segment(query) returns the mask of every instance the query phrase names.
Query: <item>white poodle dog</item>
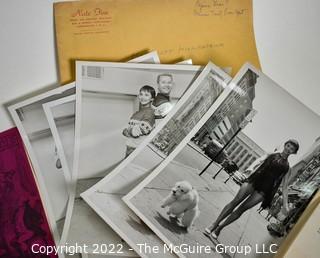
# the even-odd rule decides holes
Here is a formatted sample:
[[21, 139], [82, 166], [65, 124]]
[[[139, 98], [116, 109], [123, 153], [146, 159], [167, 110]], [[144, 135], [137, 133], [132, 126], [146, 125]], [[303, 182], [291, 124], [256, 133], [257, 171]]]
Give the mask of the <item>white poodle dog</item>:
[[189, 182], [186, 181], [176, 182], [170, 193], [163, 201], [161, 207], [164, 208], [168, 206], [169, 208], [167, 213], [170, 217], [174, 217], [180, 220], [181, 219], [180, 223], [181, 223], [183, 227], [189, 228], [193, 224], [194, 220], [198, 217], [200, 213], [198, 205], [199, 201], [199, 197], [198, 193], [192, 186]]

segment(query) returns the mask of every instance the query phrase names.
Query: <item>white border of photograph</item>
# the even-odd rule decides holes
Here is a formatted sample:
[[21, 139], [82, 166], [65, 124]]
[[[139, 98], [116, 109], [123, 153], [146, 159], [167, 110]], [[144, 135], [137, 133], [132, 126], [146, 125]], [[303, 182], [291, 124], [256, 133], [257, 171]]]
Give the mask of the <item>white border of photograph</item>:
[[[15, 104], [8, 107], [10, 113], [20, 133], [25, 145], [32, 164], [35, 177], [43, 203], [50, 227], [56, 244], [58, 244], [60, 239], [56, 222], [58, 221], [54, 214], [51, 200], [50, 199], [51, 193], [49, 194], [44, 177], [37, 158], [30, 141], [27, 133], [19, 117], [17, 110], [24, 107], [46, 99], [54, 97], [60, 98], [59, 94], [60, 95], [69, 90], [75, 89], [75, 83], [71, 83], [64, 86], [48, 91], [44, 93]], [[52, 101], [52, 99], [49, 100]]]
[[[221, 80], [221, 84], [223, 85], [224, 89], [217, 98], [210, 109], [211, 110], [216, 108], [226, 97], [231, 91], [231, 90], [227, 84], [231, 79], [227, 74], [210, 62], [203, 70], [201, 74], [197, 78], [190, 87], [188, 91], [181, 97], [180, 101], [176, 104], [174, 108], [161, 123], [148, 136], [139, 146], [135, 151], [131, 154], [127, 158], [102, 180], [91, 188], [81, 194], [81, 197], [105, 220], [126, 242], [137, 252], [143, 257], [148, 257], [144, 254], [141, 254], [138, 247], [132, 238], [128, 237], [127, 233], [122, 231], [113, 221], [113, 218], [103, 212], [98, 205], [90, 200], [90, 195], [94, 194], [96, 190], [105, 184], [112, 181], [117, 175], [121, 175], [121, 173], [125, 173], [124, 168], [132, 162], [139, 154], [149, 143], [165, 125], [189, 99], [192, 94], [196, 91], [198, 87], [209, 72], [213, 71], [216, 72], [220, 72], [221, 76], [225, 78], [225, 82]], [[209, 111], [201, 118], [207, 120]], [[128, 207], [127, 213], [134, 216]]]
[[126, 63], [143, 63], [147, 64], [148, 63], [155, 64], [159, 64], [160, 62], [160, 60], [157, 51], [153, 51], [144, 55], [142, 55], [133, 59], [130, 60]]
[[[60, 158], [61, 162], [62, 168], [66, 176], [67, 182], [69, 185], [71, 182], [71, 175], [72, 167], [69, 166], [65, 153], [65, 152], [58, 130], [55, 119], [53, 114], [52, 109], [58, 106], [69, 103], [74, 103], [75, 106], [75, 94], [73, 94], [73, 95], [43, 104], [43, 108], [47, 118], [57, 149], [58, 157]], [[71, 164], [73, 163], [72, 159], [71, 161], [70, 160]]]

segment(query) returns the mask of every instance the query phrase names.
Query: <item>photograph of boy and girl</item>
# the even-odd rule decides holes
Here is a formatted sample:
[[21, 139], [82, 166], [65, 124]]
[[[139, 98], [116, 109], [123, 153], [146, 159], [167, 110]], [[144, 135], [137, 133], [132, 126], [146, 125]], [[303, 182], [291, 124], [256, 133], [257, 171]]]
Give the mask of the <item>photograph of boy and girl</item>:
[[[266, 76], [248, 64], [247, 70], [243, 69], [241, 79], [236, 82], [238, 87], [206, 122], [187, 145], [178, 147], [180, 152], [174, 155], [169, 155], [162, 165], [154, 170], [149, 176], [127, 195], [124, 199], [131, 209], [167, 244], [195, 246], [209, 244], [214, 252], [217, 244], [232, 246], [255, 246], [268, 248], [275, 245], [279, 247], [297, 221], [320, 184], [320, 138], [318, 134], [320, 127], [320, 118]], [[203, 138], [208, 140], [208, 134], [217, 146], [216, 156], [223, 156], [217, 160], [213, 155], [208, 156], [201, 144]], [[231, 172], [223, 166], [231, 162], [236, 164], [237, 170]], [[229, 252], [222, 253], [220, 257], [242, 257], [243, 254], [234, 254]], [[254, 116], [245, 121], [253, 108], [257, 111]], [[256, 252], [252, 251], [248, 257], [261, 257]], [[193, 254], [177, 254], [182, 257], [195, 257]], [[212, 254], [202, 254], [196, 257], [212, 257]], [[267, 217], [260, 215], [267, 210]]]
[[146, 137], [152, 130], [156, 125], [158, 121], [156, 120], [162, 119], [169, 113], [173, 106], [173, 104], [170, 100], [170, 94], [173, 87], [174, 83], [173, 75], [168, 73], [164, 73], [157, 76], [157, 87], [158, 91], [157, 95], [153, 86], [145, 85], [140, 88], [138, 97], [139, 103], [139, 110], [134, 113], [130, 118], [128, 125], [123, 131], [123, 135], [127, 138], [126, 145], [126, 157], [135, 150], [138, 146]]

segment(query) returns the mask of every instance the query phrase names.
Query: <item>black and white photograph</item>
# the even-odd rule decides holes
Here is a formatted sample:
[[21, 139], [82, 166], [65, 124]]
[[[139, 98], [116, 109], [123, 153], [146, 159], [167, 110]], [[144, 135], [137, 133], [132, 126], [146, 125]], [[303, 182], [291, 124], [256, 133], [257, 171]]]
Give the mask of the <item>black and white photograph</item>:
[[[172, 249], [179, 257], [272, 257], [290, 232], [319, 187], [320, 181], [319, 164], [320, 150], [320, 117], [251, 65], [246, 63], [231, 82], [234, 86], [234, 90], [198, 131], [185, 139], [186, 145], [182, 143], [150, 175], [122, 199], [167, 245], [176, 247]], [[158, 146], [170, 146], [173, 138], [159, 138]]]
[[[100, 243], [104, 245], [105, 241], [112, 243], [121, 243], [123, 246], [123, 255], [130, 257], [134, 257], [138, 256], [134, 252], [130, 251], [128, 247], [109, 226], [102, 221], [79, 196], [79, 192], [86, 190], [92, 184], [96, 183], [100, 178], [95, 178], [92, 180], [78, 180], [77, 193], [70, 193], [70, 197], [67, 208], [67, 214], [61, 238], [61, 243], [67, 243], [70, 245], [89, 244], [89, 246]], [[57, 162], [63, 169], [65, 173], [72, 174], [74, 153], [75, 117], [76, 96], [73, 94], [67, 97], [62, 98], [43, 104], [43, 108], [49, 124], [55, 143], [58, 156]], [[136, 62], [157, 63], [159, 60], [156, 50], [147, 54], [128, 61], [129, 62]], [[88, 256], [92, 255], [93, 249], [87, 248]], [[69, 186], [72, 182], [68, 181]], [[190, 63], [189, 59], [186, 63]]]
[[[43, 105], [50, 127], [59, 155], [59, 161], [61, 165], [67, 173], [71, 173], [72, 170], [74, 149], [75, 115], [75, 94], [67, 97], [46, 103]], [[70, 226], [70, 219], [66, 219], [66, 221], [63, 233], [68, 234], [68, 238], [66, 242], [69, 245], [86, 245], [91, 246], [98, 243], [102, 244], [106, 241], [113, 243], [118, 243], [122, 241], [115, 232], [107, 225], [86, 205], [82, 201], [79, 196], [79, 192], [75, 194], [73, 205], [73, 212], [79, 216], [72, 216], [71, 229]], [[77, 187], [78, 191], [84, 191], [88, 186], [84, 184], [95, 183], [100, 179], [96, 179], [87, 181], [79, 180]], [[79, 254], [82, 258], [87, 257], [93, 257], [94, 248], [86, 248], [87, 253]], [[134, 253], [127, 251], [129, 248], [123, 241], [124, 253], [128, 257], [137, 257]], [[72, 226], [76, 224], [76, 228]], [[88, 233], [84, 234], [84, 230]]]
[[69, 195], [67, 182], [70, 181], [70, 175], [63, 170], [60, 163], [60, 157], [47, 119], [43, 108], [43, 104], [51, 101], [75, 94], [75, 84], [73, 83], [31, 97], [27, 97], [23, 100], [9, 106], [8, 108], [13, 119], [22, 137], [32, 164], [41, 196], [44, 201], [44, 206], [48, 217], [48, 221], [52, 231], [56, 243], [59, 243], [63, 228]]
[[[64, 171], [68, 172], [71, 175], [73, 163], [74, 150], [75, 118], [75, 104], [76, 98], [74, 94], [67, 97], [48, 102], [43, 105], [44, 110], [51, 129], [54, 140], [56, 144], [59, 161], [57, 158], [57, 164], [63, 167]], [[147, 54], [134, 59], [127, 62], [132, 63], [138, 62], [148, 63], [159, 63], [159, 58], [156, 51], [154, 51]], [[192, 60], [191, 59], [180, 62], [179, 64], [192, 64]]]
[[[79, 167], [77, 179], [103, 176], [128, 155], [127, 150], [134, 149], [143, 138], [150, 133], [177, 101], [201, 71], [201, 66], [185, 65], [136, 64], [130, 63], [77, 62], [77, 83], [76, 133], [75, 142], [76, 148], [75, 153], [79, 152], [79, 165], [77, 159], [75, 166]], [[144, 98], [147, 96], [147, 103], [141, 104], [139, 97]]]
[[75, 94], [69, 96], [43, 104], [43, 108], [49, 124], [55, 143], [57, 149], [57, 153], [59, 157], [56, 162], [56, 164], [62, 167], [64, 171], [70, 175], [70, 181], [73, 163], [74, 147], [75, 118]]
[[[67, 244], [84, 243], [82, 244], [105, 242], [107, 238], [108, 241], [117, 243], [121, 241], [115, 233], [110, 235], [111, 230], [99, 216], [97, 216], [85, 202], [83, 202], [78, 193], [85, 190], [90, 186], [102, 178], [95, 178], [92, 180], [79, 180], [77, 187], [78, 192], [75, 197], [76, 199], [73, 207], [69, 207], [73, 212], [72, 221], [67, 220], [64, 233], [68, 235]], [[53, 137], [57, 147], [57, 152], [60, 158], [57, 160], [61, 165], [66, 173], [71, 174], [73, 164], [74, 148], [75, 120], [75, 94], [67, 97], [56, 100], [43, 104], [44, 110], [52, 132]], [[152, 62], [157, 63], [159, 60], [156, 52], [152, 52], [129, 61], [130, 63], [139, 62]], [[186, 60], [178, 64], [192, 64], [192, 60]], [[132, 251], [127, 254], [136, 257], [136, 254], [132, 254]], [[86, 234], [82, 234], [84, 230], [86, 230]], [[90, 216], [90, 221], [86, 218]], [[127, 245], [124, 249], [128, 250]]]
[[[109, 174], [105, 178], [88, 190], [80, 195], [102, 219], [107, 223], [142, 257], [148, 257], [148, 254], [141, 252], [137, 244], [140, 243], [152, 243], [156, 245], [162, 245], [161, 240], [137, 217], [130, 210], [123, 202], [121, 198], [132, 190], [136, 184], [140, 182], [171, 153], [182, 139], [193, 130], [200, 120], [205, 120], [209, 112], [217, 107], [227, 95], [230, 90], [227, 85], [231, 78], [221, 69], [210, 63], [205, 67], [201, 73], [169, 113], [163, 120], [134, 151]], [[166, 139], [169, 138], [175, 138], [175, 143], [171, 143], [165, 146], [161, 146], [157, 144], [161, 138]], [[163, 253], [151, 255], [158, 256], [163, 257]], [[174, 257], [174, 255], [166, 254], [166, 257]]]
[[[68, 172], [71, 176], [72, 171], [74, 151], [75, 117], [75, 112], [76, 98], [75, 93], [67, 97], [48, 102], [43, 104], [43, 108], [49, 124], [57, 149], [57, 153], [60, 158], [57, 162], [57, 165], [62, 166], [64, 170]], [[151, 63], [159, 63], [160, 61], [157, 53], [158, 52], [154, 51], [149, 53], [131, 60], [127, 62], [132, 63], [138, 62]], [[192, 64], [192, 60], [187, 60], [184, 62]]]

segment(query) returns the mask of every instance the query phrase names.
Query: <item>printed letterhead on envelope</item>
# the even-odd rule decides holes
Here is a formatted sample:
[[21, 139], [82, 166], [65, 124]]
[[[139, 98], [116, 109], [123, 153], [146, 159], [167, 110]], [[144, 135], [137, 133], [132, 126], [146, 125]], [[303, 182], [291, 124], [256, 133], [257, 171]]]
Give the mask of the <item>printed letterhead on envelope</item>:
[[243, 63], [248, 61], [260, 68], [254, 37], [252, 15], [252, 0], [219, 0], [215, 1], [203, 0], [173, 0], [169, 1], [157, 0], [150, 1], [146, 0], [125, 0], [121, 1], [101, 0], [89, 1], [61, 2], [54, 5], [56, 37], [58, 50], [60, 77], [61, 84], [74, 80], [75, 60], [100, 60], [117, 61], [132, 58], [153, 50], [157, 50], [162, 63], [174, 63], [186, 59], [193, 59], [195, 65], [204, 65], [213, 60], [220, 67], [230, 66], [235, 74]]

